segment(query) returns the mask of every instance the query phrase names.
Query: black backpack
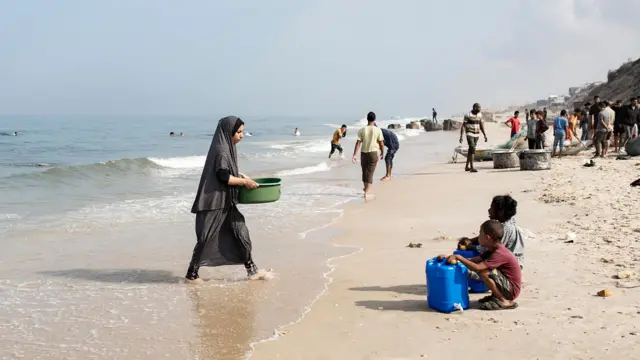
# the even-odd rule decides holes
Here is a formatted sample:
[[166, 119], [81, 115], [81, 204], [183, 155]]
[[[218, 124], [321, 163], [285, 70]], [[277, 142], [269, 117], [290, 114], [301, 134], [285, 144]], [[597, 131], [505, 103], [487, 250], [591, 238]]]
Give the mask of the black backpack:
[[545, 120], [539, 120], [540, 126], [540, 133], [545, 133], [549, 128]]

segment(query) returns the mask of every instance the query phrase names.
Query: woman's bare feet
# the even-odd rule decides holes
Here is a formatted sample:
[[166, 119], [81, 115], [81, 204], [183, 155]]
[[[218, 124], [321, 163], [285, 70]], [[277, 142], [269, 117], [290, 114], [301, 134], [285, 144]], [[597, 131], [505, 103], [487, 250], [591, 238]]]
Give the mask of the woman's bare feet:
[[389, 176], [385, 176], [381, 178], [380, 181], [386, 181], [391, 179], [391, 177]]

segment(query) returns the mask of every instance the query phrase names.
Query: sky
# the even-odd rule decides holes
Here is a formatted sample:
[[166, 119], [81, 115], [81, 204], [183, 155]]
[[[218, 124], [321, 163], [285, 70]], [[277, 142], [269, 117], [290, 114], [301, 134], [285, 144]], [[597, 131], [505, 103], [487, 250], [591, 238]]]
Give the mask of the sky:
[[616, 68], [629, 58], [640, 58], [640, 4], [635, 0], [394, 0], [192, 0], [188, 1], [150, 0], [0, 0], [0, 114], [184, 115], [295, 116], [364, 116], [369, 110], [385, 116], [418, 116], [430, 114], [432, 106], [444, 115], [468, 110], [475, 101], [492, 108], [535, 100], [553, 94], [565, 94], [570, 86], [606, 79], [607, 70]]

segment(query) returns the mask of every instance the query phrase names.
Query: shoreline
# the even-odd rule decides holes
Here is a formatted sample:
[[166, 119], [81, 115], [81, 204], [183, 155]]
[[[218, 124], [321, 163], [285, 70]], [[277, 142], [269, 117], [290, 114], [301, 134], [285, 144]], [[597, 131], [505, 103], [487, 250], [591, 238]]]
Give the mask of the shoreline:
[[[463, 164], [440, 164], [406, 178], [375, 185], [376, 199], [368, 204], [349, 204], [335, 227], [345, 234], [333, 240], [332, 244], [357, 246], [363, 249], [358, 254], [333, 261], [327, 289], [297, 323], [278, 328], [283, 334], [275, 339], [258, 343], [247, 359], [335, 359], [340, 358], [393, 359], [435, 358], [451, 351], [451, 344], [455, 343], [460, 355], [474, 356], [480, 350], [499, 349], [505, 354], [520, 352], [523, 358], [590, 358], [618, 356], [624, 358], [640, 358], [632, 345], [639, 329], [640, 303], [637, 290], [621, 288], [610, 278], [617, 268], [635, 270], [635, 264], [640, 258], [631, 254], [640, 245], [630, 243], [615, 253], [615, 265], [603, 265], [596, 254], [590, 253], [587, 261], [583, 260], [589, 244], [597, 243], [596, 249], [604, 251], [601, 238], [612, 229], [597, 227], [583, 231], [580, 217], [592, 212], [607, 199], [599, 197], [594, 203], [581, 203], [570, 192], [586, 180], [590, 190], [597, 191], [607, 187], [607, 174], [616, 173], [634, 177], [634, 161], [600, 160], [609, 171], [597, 173], [581, 168], [581, 156], [554, 159], [552, 170], [540, 172], [521, 172], [517, 170], [492, 170], [492, 162], [478, 163], [479, 172], [474, 176], [463, 171]], [[510, 311], [486, 312], [471, 308], [462, 314], [441, 314], [433, 312], [426, 307], [424, 261], [441, 253], [450, 253], [455, 246], [454, 238], [475, 234], [480, 223], [487, 218], [486, 211], [492, 196], [510, 192], [519, 203], [516, 219], [526, 234], [526, 257], [520, 308]], [[626, 219], [631, 229], [622, 233], [628, 236], [640, 231], [640, 224], [629, 215]], [[603, 299], [594, 295], [605, 287], [612, 289], [615, 297]], [[570, 230], [578, 233], [577, 244], [565, 244], [564, 238]], [[486, 327], [493, 334], [488, 337], [498, 342], [489, 342], [477, 333]], [[405, 248], [409, 242], [422, 242], [422, 249]], [[629, 181], [621, 184], [633, 200]], [[582, 169], [581, 178], [571, 178]], [[472, 305], [479, 296], [471, 295]], [[614, 314], [608, 310], [612, 307], [619, 309]], [[607, 324], [615, 324], [613, 332]], [[506, 343], [497, 339], [507, 337]], [[438, 190], [449, 188], [451, 192]]]

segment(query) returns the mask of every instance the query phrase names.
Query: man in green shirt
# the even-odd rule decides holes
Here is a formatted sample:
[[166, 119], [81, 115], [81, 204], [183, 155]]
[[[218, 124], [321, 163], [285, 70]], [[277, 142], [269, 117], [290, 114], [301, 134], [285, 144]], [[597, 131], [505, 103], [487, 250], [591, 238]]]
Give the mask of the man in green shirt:
[[355, 145], [353, 155], [353, 162], [357, 163], [357, 152], [361, 147], [361, 162], [364, 197], [366, 199], [372, 183], [378, 159], [378, 152], [380, 152], [379, 158], [384, 159], [384, 143], [382, 131], [375, 126], [376, 114], [370, 111], [367, 116], [367, 125], [358, 131], [356, 144]]

